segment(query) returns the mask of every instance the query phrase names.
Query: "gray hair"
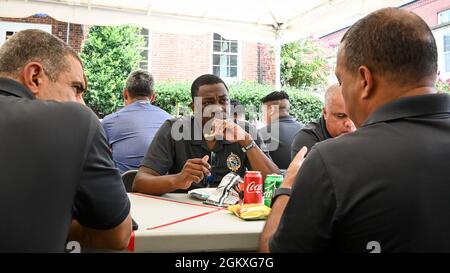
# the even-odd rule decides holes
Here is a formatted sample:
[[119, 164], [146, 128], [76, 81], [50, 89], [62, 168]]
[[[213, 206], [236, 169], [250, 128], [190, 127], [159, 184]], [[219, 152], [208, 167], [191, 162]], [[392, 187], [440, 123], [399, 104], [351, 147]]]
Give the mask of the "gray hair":
[[30, 62], [37, 62], [41, 64], [46, 74], [51, 81], [56, 81], [61, 72], [69, 71], [70, 66], [66, 57], [71, 55], [82, 63], [76, 52], [68, 45], [60, 39], [42, 30], [29, 29], [18, 32], [5, 42], [0, 48], [0, 75], [10, 76], [16, 78], [20, 75], [21, 70]]
[[341, 92], [339, 84], [334, 84], [330, 86], [329, 86], [326, 91], [324, 97], [324, 106], [327, 107], [331, 105], [332, 101], [332, 100], [338, 92]]
[[143, 70], [138, 70], [131, 72], [128, 77], [126, 83], [126, 88], [128, 91], [131, 97], [148, 96], [152, 95], [154, 91], [154, 79], [152, 75], [147, 71]]

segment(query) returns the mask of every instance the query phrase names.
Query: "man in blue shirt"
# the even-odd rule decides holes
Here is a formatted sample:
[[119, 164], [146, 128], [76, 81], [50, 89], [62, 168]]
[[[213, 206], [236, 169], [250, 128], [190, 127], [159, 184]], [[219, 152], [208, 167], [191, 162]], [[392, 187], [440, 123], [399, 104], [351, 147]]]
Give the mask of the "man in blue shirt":
[[109, 144], [112, 150], [113, 159], [117, 168], [123, 173], [132, 169], [138, 169], [143, 158], [157, 131], [164, 122], [172, 117], [167, 112], [151, 104], [155, 100], [154, 83], [153, 75], [143, 70], [138, 70], [130, 73], [123, 94], [125, 103], [125, 107], [117, 112], [110, 114], [103, 119], [102, 124], [107, 136]]

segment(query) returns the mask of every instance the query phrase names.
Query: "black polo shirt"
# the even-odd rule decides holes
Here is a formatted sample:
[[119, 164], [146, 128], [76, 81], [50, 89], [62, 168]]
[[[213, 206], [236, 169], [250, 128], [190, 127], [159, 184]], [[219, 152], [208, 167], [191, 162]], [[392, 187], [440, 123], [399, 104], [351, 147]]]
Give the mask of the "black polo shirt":
[[295, 118], [289, 115], [280, 117], [267, 126], [260, 129], [260, 133], [269, 152], [270, 156], [275, 164], [281, 169], [287, 169], [291, 162], [290, 154], [291, 152], [291, 147], [295, 136], [304, 125], [301, 123], [297, 122]]
[[328, 133], [326, 126], [326, 122], [323, 116], [316, 121], [311, 122], [304, 127], [299, 131], [297, 133], [294, 137], [291, 148], [291, 158], [292, 160], [304, 145], [308, 148], [308, 153], [315, 144], [333, 137]]
[[[213, 181], [210, 186], [216, 187], [224, 176], [231, 171], [226, 162], [234, 161], [239, 167], [236, 172], [242, 177], [245, 175], [245, 171], [252, 169], [246, 154], [242, 150], [240, 144], [231, 142], [224, 140], [218, 140], [212, 151], [215, 153], [215, 162], [212, 162], [211, 152], [208, 148], [206, 142], [203, 138], [202, 127], [195, 122], [193, 117], [187, 118], [184, 117], [168, 120], [162, 125], [156, 134], [141, 164], [141, 165], [151, 169], [162, 175], [179, 173], [188, 159], [199, 158], [209, 155], [209, 162], [212, 167]], [[245, 131], [255, 134], [257, 129], [245, 122]], [[193, 183], [190, 189], [203, 187], [207, 187], [206, 180], [199, 183]], [[254, 141], [267, 153], [261, 138], [258, 134]], [[172, 132], [177, 131], [185, 135], [176, 138], [172, 137]], [[177, 192], [183, 192], [182, 189]]]
[[88, 108], [77, 103], [65, 103], [35, 100], [33, 94], [18, 82], [0, 77], [0, 164], [1, 168], [0, 199], [0, 213], [2, 220], [0, 227], [0, 252], [63, 252], [72, 219], [76, 219], [84, 226], [95, 229], [111, 229], [123, 222], [130, 209], [130, 204], [118, 171], [114, 166], [102, 128], [97, 117]]
[[373, 249], [372, 245], [384, 252], [450, 252], [450, 96], [445, 93], [401, 98], [383, 106], [373, 113], [357, 131], [332, 140], [327, 140], [317, 144], [306, 159], [299, 172], [289, 201], [282, 217], [278, 229], [270, 241], [270, 250], [274, 252], [369, 252]]

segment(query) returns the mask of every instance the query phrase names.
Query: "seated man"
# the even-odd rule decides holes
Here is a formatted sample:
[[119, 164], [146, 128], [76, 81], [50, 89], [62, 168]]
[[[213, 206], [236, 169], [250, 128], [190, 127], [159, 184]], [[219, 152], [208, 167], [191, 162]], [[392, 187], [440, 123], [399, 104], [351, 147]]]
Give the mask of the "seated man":
[[[261, 171], [263, 176], [279, 172], [277, 166], [269, 159], [255, 142], [250, 134], [233, 122], [229, 115], [229, 99], [227, 86], [219, 77], [212, 75], [202, 75], [194, 81], [191, 88], [191, 94], [193, 102], [192, 107], [195, 116], [169, 120], [164, 123], [157, 133], [145, 156], [134, 182], [134, 191], [148, 194], [159, 195], [177, 190], [187, 190], [197, 187], [217, 186], [225, 175], [231, 171], [233, 171], [244, 177], [246, 169]], [[255, 138], [259, 145], [263, 143], [260, 139]]]
[[0, 252], [64, 252], [66, 239], [78, 241], [82, 249], [87, 248], [99, 248], [122, 249], [127, 247], [131, 232], [130, 203], [119, 174], [111, 159], [109, 149], [100, 124], [93, 112], [83, 105], [82, 95], [86, 87], [82, 64], [76, 52], [61, 40], [46, 32], [38, 30], [25, 30], [17, 33], [0, 47], [0, 108], [2, 112], [0, 119], [0, 141], [2, 145], [0, 156], [0, 163], [2, 170], [0, 197], [0, 214], [3, 218], [0, 230]]
[[106, 116], [102, 121], [102, 125], [106, 133], [107, 138], [112, 151], [112, 157], [117, 168], [123, 173], [132, 169], [138, 169], [144, 156], [157, 131], [164, 122], [172, 117], [168, 113], [156, 106], [151, 105], [155, 98], [153, 77], [147, 71], [141, 70], [130, 72], [123, 94], [125, 103], [125, 107], [117, 112]]
[[355, 23], [345, 34], [339, 47], [335, 72], [341, 85], [347, 111], [358, 128], [356, 132], [316, 144], [302, 164], [306, 148], [302, 149], [293, 161], [280, 188], [275, 191], [271, 212], [261, 236], [261, 250], [275, 252], [354, 252], [363, 253], [450, 252], [450, 221], [449, 212], [450, 204], [449, 169], [450, 145], [450, 95], [437, 93], [435, 88], [438, 55], [436, 44], [432, 31], [424, 20], [412, 12], [395, 8], [386, 8], [374, 12]]
[[307, 147], [308, 151], [317, 143], [330, 138], [334, 138], [346, 133], [354, 132], [356, 128], [346, 112], [341, 90], [340, 86], [338, 84], [334, 84], [326, 90], [322, 117], [316, 121], [308, 124], [296, 134], [292, 143], [291, 158], [293, 159], [303, 146]]
[[287, 169], [291, 161], [290, 155], [291, 151], [291, 147], [294, 137], [299, 130], [303, 128], [303, 124], [296, 121], [296, 119], [289, 114], [290, 106], [289, 95], [283, 91], [275, 91], [265, 96], [261, 101], [263, 104], [263, 119], [266, 126], [259, 130], [268, 150], [270, 156], [274, 162], [281, 169]]

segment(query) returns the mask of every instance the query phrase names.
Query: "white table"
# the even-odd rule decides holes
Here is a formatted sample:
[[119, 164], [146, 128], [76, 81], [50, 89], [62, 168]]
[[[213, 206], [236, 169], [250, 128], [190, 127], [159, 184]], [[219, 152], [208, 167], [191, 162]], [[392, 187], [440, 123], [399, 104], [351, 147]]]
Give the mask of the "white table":
[[166, 194], [162, 196], [153, 196], [131, 193], [129, 197], [131, 202], [131, 215], [140, 227], [134, 234], [134, 252], [182, 252], [227, 251], [257, 251], [259, 238], [265, 223], [264, 221], [243, 221], [225, 209], [204, 205], [201, 201], [194, 199], [186, 194]]

